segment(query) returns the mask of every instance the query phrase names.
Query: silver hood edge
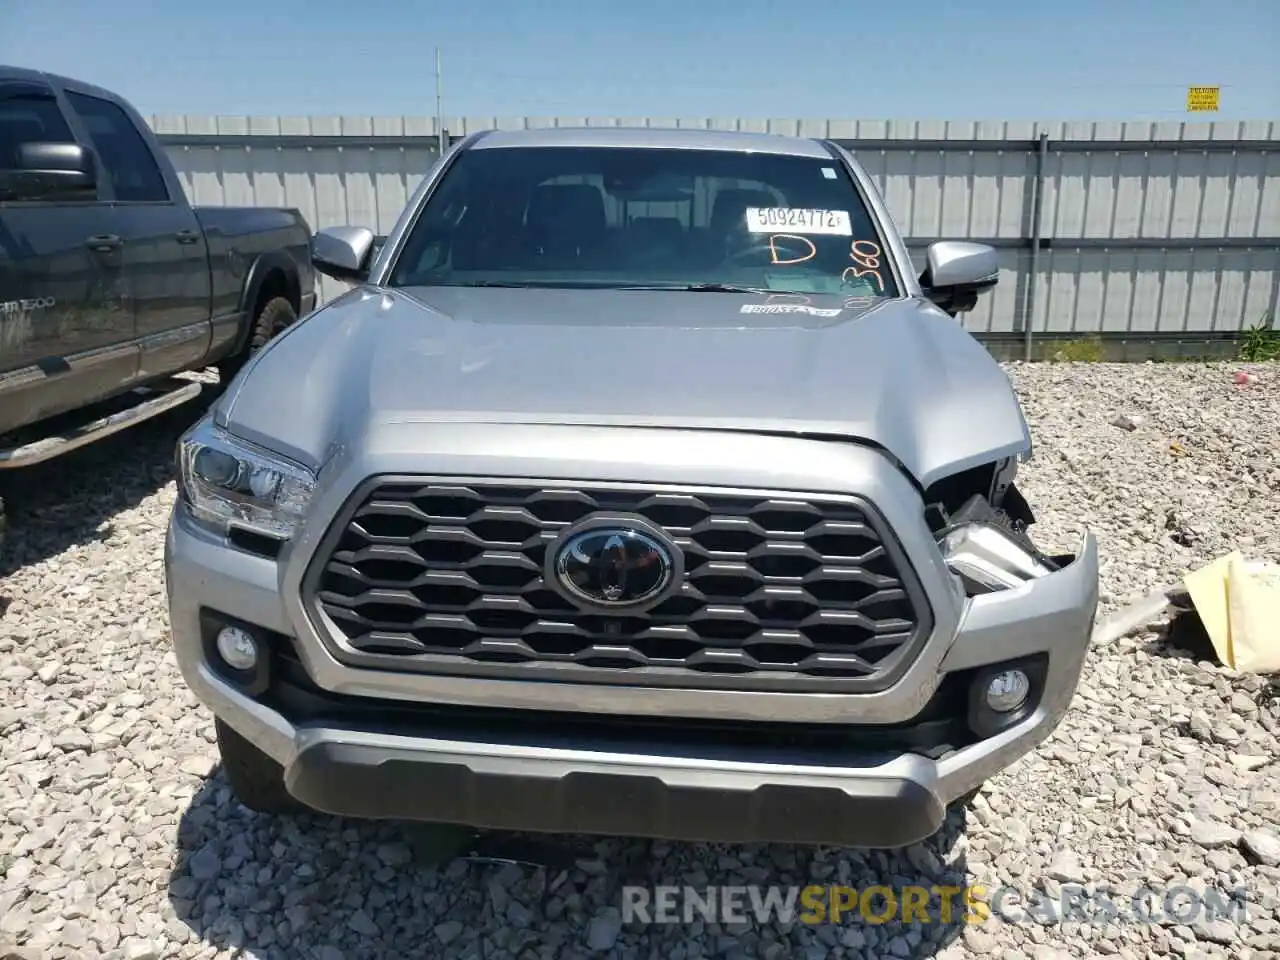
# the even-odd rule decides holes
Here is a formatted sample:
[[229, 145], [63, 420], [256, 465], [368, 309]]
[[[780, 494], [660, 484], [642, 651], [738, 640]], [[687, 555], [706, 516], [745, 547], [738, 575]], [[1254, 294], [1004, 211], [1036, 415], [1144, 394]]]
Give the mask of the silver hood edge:
[[758, 303], [793, 299], [752, 295], [644, 291], [442, 288], [401, 292], [360, 288], [333, 300], [269, 344], [233, 383], [214, 411], [219, 423], [232, 433], [316, 469], [374, 425], [460, 423], [734, 431], [868, 444], [889, 453], [921, 487], [970, 467], [1030, 452], [1031, 435], [1008, 378], [990, 354], [958, 322], [920, 298], [856, 303], [814, 295], [806, 298], [815, 313], [760, 314]]

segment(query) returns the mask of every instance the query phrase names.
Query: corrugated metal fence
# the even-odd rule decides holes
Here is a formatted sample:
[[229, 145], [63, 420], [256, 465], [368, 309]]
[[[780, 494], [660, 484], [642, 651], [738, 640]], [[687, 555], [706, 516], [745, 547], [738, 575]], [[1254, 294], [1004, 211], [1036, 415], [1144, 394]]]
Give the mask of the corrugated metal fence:
[[[1020, 352], [1031, 334], [1041, 343], [1101, 334], [1106, 340], [1150, 344], [1201, 344], [1226, 340], [1261, 321], [1275, 322], [1280, 291], [1280, 122], [1182, 123], [847, 122], [781, 119], [764, 121], [663, 118], [448, 118], [444, 125], [452, 141], [478, 129], [594, 125], [732, 129], [830, 137], [852, 149], [874, 177], [919, 265], [928, 244], [937, 239], [972, 239], [999, 247], [1005, 262], [1000, 284], [965, 320], [967, 328], [1006, 352]], [[298, 206], [313, 227], [347, 223], [366, 225], [385, 235], [438, 153], [435, 119], [416, 117], [156, 117], [151, 121], [177, 166], [190, 198], [198, 204]], [[340, 286], [325, 280], [324, 297], [337, 293]]]

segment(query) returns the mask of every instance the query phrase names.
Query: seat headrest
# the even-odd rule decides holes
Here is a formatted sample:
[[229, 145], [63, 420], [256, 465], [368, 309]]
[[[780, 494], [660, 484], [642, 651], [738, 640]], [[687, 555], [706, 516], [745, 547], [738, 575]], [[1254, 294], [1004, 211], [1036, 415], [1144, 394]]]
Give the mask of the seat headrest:
[[602, 232], [607, 224], [602, 194], [599, 189], [589, 184], [552, 184], [536, 187], [532, 192], [527, 214], [527, 225], [532, 228], [556, 227], [558, 233], [570, 229], [592, 234]]
[[636, 217], [630, 223], [630, 230], [634, 237], [641, 241], [651, 241], [666, 242], [679, 239], [684, 233], [683, 223], [677, 217]]

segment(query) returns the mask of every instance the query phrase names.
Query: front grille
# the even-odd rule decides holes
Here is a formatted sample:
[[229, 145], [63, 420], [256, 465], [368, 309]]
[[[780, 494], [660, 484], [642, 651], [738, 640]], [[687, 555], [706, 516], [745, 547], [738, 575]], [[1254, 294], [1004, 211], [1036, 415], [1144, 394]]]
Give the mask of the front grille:
[[[351, 665], [465, 675], [751, 689], [878, 689], [895, 680], [929, 631], [929, 611], [909, 566], [869, 506], [855, 498], [625, 485], [612, 486], [395, 478], [358, 493], [322, 544], [306, 581], [307, 602], [323, 629], [346, 642], [332, 645], [334, 654]], [[658, 526], [683, 552], [683, 576], [670, 596], [642, 614], [608, 615], [582, 610], [543, 577], [546, 552], [568, 526], [598, 514], [639, 516]]]

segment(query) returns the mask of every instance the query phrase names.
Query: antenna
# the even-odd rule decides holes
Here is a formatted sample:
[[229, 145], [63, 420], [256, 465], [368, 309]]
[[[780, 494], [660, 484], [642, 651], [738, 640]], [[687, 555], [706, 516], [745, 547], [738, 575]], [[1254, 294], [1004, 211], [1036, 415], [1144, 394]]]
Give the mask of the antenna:
[[442, 65], [440, 49], [437, 45], [435, 49], [436, 67], [436, 112], [439, 156], [443, 158], [447, 145], [446, 133], [443, 126], [442, 107]]

